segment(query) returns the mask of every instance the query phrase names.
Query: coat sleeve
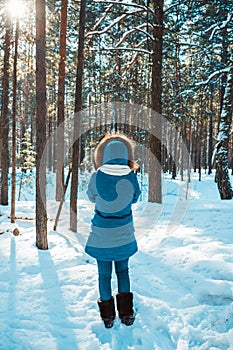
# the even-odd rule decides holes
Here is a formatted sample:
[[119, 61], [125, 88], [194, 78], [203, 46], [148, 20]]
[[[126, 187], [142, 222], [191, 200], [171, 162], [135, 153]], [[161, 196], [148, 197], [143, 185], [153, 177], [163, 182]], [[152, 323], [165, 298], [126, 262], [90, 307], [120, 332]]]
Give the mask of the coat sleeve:
[[135, 173], [135, 187], [133, 201], [132, 203], [136, 203], [141, 193], [141, 192], [138, 181], [137, 176]]
[[98, 195], [96, 185], [96, 172], [94, 172], [91, 176], [90, 180], [88, 185], [87, 194], [89, 200], [94, 203], [96, 202], [96, 198]]

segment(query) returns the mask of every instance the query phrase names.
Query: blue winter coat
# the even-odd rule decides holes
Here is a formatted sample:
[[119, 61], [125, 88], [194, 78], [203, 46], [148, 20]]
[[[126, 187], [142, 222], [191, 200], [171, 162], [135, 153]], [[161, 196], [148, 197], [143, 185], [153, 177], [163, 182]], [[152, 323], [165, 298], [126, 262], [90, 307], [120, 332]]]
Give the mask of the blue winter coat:
[[92, 220], [91, 231], [85, 249], [86, 253], [98, 260], [107, 261], [118, 261], [126, 259], [133, 255], [137, 250], [137, 245], [134, 233], [134, 229], [132, 211], [132, 204], [137, 201], [141, 193], [138, 182], [136, 173], [132, 171], [126, 163], [125, 159], [116, 159], [109, 161], [105, 154], [104, 158], [105, 164], [100, 167], [97, 171], [92, 174], [87, 193], [90, 200], [95, 203], [95, 212]]

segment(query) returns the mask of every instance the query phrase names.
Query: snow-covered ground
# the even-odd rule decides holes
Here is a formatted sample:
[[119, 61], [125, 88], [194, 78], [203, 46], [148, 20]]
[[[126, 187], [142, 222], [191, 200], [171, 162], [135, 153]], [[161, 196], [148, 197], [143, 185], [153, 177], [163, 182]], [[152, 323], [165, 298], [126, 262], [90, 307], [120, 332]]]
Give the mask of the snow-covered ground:
[[[134, 214], [139, 250], [130, 260], [131, 287], [134, 293], [135, 307], [137, 313], [134, 325], [130, 327], [123, 326], [117, 318], [113, 329], [105, 329], [99, 315], [96, 302], [98, 297], [96, 265], [95, 260], [86, 255], [83, 250], [88, 233], [93, 207], [85, 198], [78, 200], [78, 234], [72, 233], [69, 229], [69, 214], [68, 201], [64, 206], [57, 230], [53, 232], [53, 227], [56, 210], [56, 204], [52, 201], [48, 203], [49, 220], [48, 225], [49, 251], [39, 251], [35, 245], [35, 220], [17, 220], [16, 224], [11, 224], [9, 217], [10, 207], [0, 207], [0, 231], [4, 232], [0, 237], [0, 350], [85, 350], [108, 349], [121, 350], [131, 349], [138, 350], [189, 350], [220, 350], [233, 349], [233, 201], [221, 201], [212, 176], [203, 175], [203, 180], [199, 182], [196, 174], [192, 176], [191, 196], [186, 200], [178, 180], [172, 181], [168, 175], [164, 179], [164, 205], [151, 204], [141, 201], [134, 206]], [[17, 217], [26, 218], [34, 218], [35, 205], [34, 201], [19, 201], [17, 205]], [[15, 237], [12, 232], [15, 226], [19, 227], [20, 235]], [[116, 280], [113, 274], [113, 289], [116, 294]]]

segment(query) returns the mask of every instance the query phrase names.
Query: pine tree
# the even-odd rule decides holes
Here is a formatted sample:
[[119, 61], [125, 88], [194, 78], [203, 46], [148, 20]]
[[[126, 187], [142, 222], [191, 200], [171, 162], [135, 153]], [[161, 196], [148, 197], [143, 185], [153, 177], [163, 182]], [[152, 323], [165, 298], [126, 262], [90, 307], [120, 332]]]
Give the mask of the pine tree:
[[47, 221], [46, 198], [46, 156], [43, 157], [43, 153], [45, 149], [46, 137], [46, 60], [45, 53], [46, 31], [46, 19], [45, 0], [36, 0], [36, 65], [37, 69], [36, 80], [36, 92], [37, 114], [37, 132], [36, 141], [37, 139], [36, 148], [36, 245], [39, 249], [48, 250], [47, 231]]
[[56, 168], [56, 200], [61, 200], [63, 195], [64, 189], [64, 163], [63, 165], [64, 157], [64, 134], [65, 96], [65, 81], [66, 59], [66, 45], [67, 23], [67, 14], [68, 0], [62, 0], [61, 8], [60, 29], [60, 35], [59, 58], [59, 62], [58, 85], [58, 101], [57, 130], [57, 138], [56, 161], [57, 159]]
[[220, 121], [218, 138], [215, 149], [216, 149], [216, 180], [221, 199], [232, 199], [233, 193], [231, 182], [229, 175], [228, 151], [229, 147], [229, 136], [231, 127], [233, 110], [233, 53], [231, 56], [229, 70], [227, 78], [227, 84], [225, 90], [223, 101], [223, 107], [221, 113]]
[[78, 56], [76, 78], [75, 104], [74, 129], [73, 136], [72, 159], [72, 177], [70, 199], [70, 227], [72, 231], [77, 232], [77, 208], [78, 186], [78, 172], [79, 168], [80, 148], [81, 123], [80, 114], [82, 107], [83, 81], [84, 57], [84, 42], [85, 22], [86, 0], [81, 0], [80, 6], [79, 23], [79, 33]]
[[17, 70], [18, 54], [18, 50], [19, 28], [19, 19], [16, 20], [15, 38], [14, 59], [13, 80], [13, 91], [12, 122], [12, 181], [11, 202], [11, 222], [14, 223], [15, 221], [15, 208], [16, 186], [16, 112], [17, 90]]
[[5, 20], [6, 26], [5, 24], [4, 57], [3, 75], [2, 82], [2, 93], [1, 116], [1, 121], [0, 119], [1, 127], [0, 133], [1, 145], [1, 172], [0, 195], [0, 203], [3, 205], [8, 205], [8, 185], [9, 163], [9, 85], [10, 63], [10, 57], [11, 35], [11, 25], [9, 17], [6, 10]]
[[28, 191], [28, 186], [33, 188], [34, 179], [32, 175], [32, 172], [35, 166], [36, 154], [36, 153], [33, 148], [31, 142], [31, 130], [29, 127], [25, 132], [23, 139], [22, 137], [20, 155], [18, 158], [19, 164], [20, 162], [21, 172], [19, 188], [19, 193], [18, 200], [20, 200], [23, 189], [23, 185], [25, 184], [27, 185], [27, 189]]

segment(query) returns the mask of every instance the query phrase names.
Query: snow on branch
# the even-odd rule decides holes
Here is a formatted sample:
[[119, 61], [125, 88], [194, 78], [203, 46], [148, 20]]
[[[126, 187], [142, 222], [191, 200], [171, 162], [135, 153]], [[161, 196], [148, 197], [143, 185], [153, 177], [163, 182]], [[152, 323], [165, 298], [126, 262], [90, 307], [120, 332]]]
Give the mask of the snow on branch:
[[140, 9], [144, 11], [149, 13], [154, 14], [153, 10], [150, 8], [146, 6], [141, 5], [131, 2], [121, 2], [110, 0], [94, 0], [94, 2], [99, 3], [111, 4], [120, 5], [128, 6]]
[[[128, 69], [131, 69], [134, 64], [136, 61], [138, 57], [138, 53], [142, 52], [140, 51], [136, 51], [136, 52], [133, 56], [131, 60], [127, 65]], [[136, 48], [140, 46], [143, 43], [147, 41], [147, 39], [143, 39], [141, 42], [136, 45]], [[126, 76], [127, 72], [126, 70], [123, 74], [123, 77]], [[149, 53], [151, 54], [154, 52]]]
[[230, 23], [233, 14], [232, 13], [228, 13], [227, 19], [224, 21], [223, 21], [221, 25], [218, 24], [214, 24], [207, 29], [206, 28], [205, 33], [207, 33], [211, 31], [210, 37], [209, 40], [212, 40], [216, 32], [217, 31], [218, 31], [227, 27], [228, 23]]
[[[136, 52], [131, 60], [128, 64], [128, 67], [129, 69], [133, 66], [137, 59], [138, 55], [138, 53]], [[123, 72], [123, 76], [126, 75], [126, 71], [125, 70], [125, 75]]]
[[226, 68], [213, 72], [205, 81], [198, 82], [194, 84], [197, 86], [204, 85], [207, 85], [212, 79], [214, 77], [217, 75], [219, 75], [226, 72], [229, 72], [230, 68], [230, 67]]
[[[153, 54], [153, 51], [150, 51], [148, 50], [135, 47], [136, 48], [122, 47], [105, 47], [105, 46], [100, 49], [98, 48], [94, 48], [90, 50], [95, 51], [114, 51], [118, 50], [129, 51], [135, 52], [148, 54], [151, 55]], [[138, 42], [137, 46], [141, 45], [141, 44], [147, 40], [148, 39], [144, 39], [139, 43]]]
[[116, 47], [118, 47], [123, 43], [124, 43], [128, 36], [138, 31], [144, 34], [152, 40], [154, 40], [153, 36], [149, 34], [149, 33], [142, 29], [144, 27], [148, 27], [148, 25], [147, 24], [143, 24], [139, 26], [131, 29], [125, 33], [124, 34], [120, 40], [116, 45]]
[[141, 12], [144, 10], [136, 10], [138, 11], [131, 12], [127, 12], [124, 14], [116, 18], [115, 20], [102, 30], [98, 31], [92, 31], [88, 33], [87, 32], [87, 37], [90, 36], [94, 36], [92, 35], [96, 34], [100, 35], [105, 33], [114, 26], [118, 23], [125, 18], [130, 15], [132, 15], [139, 12]]
[[[139, 42], [139, 43], [135, 45], [136, 48], [141, 46], [144, 42], [147, 42], [147, 38], [144, 38], [144, 39]], [[153, 54], [153, 52], [150, 52], [150, 54]], [[148, 50], [148, 52], [149, 52], [149, 51]]]
[[107, 16], [110, 11], [113, 7], [115, 5], [111, 4], [110, 4], [106, 10], [104, 14], [99, 20], [93, 28], [93, 32], [94, 31], [100, 26]]

